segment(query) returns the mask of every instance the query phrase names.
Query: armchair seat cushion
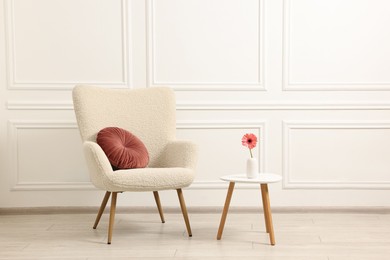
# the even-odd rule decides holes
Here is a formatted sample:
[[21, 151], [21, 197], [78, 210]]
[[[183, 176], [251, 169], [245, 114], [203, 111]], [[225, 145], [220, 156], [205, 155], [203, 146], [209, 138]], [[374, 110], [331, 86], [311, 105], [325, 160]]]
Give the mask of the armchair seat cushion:
[[153, 191], [175, 189], [187, 187], [193, 182], [194, 176], [194, 172], [192, 169], [176, 167], [178, 168], [142, 168], [119, 170], [106, 175], [105, 184], [108, 191]]

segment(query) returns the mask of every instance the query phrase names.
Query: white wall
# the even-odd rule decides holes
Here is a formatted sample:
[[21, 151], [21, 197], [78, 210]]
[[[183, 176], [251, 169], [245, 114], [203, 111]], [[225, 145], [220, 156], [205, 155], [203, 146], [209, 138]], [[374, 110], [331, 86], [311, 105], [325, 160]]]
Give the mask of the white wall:
[[[219, 181], [218, 176], [243, 172], [248, 152], [239, 142], [243, 133], [252, 132], [260, 136], [260, 144], [255, 151], [261, 170], [283, 175], [284, 181], [270, 186], [272, 206], [390, 206], [390, 48], [390, 1], [379, 0], [146, 0], [0, 0], [0, 207], [69, 206], [99, 205], [103, 192], [94, 189], [89, 182], [71, 102], [71, 88], [78, 83], [82, 83], [122, 88], [169, 86], [175, 88], [177, 97], [178, 137], [195, 140], [200, 146], [200, 158], [197, 178], [192, 186], [184, 191], [188, 206], [223, 206], [227, 184]], [[260, 199], [258, 186], [238, 186], [231, 204], [235, 206], [258, 206]], [[119, 205], [144, 206], [155, 205], [151, 193], [126, 193], [119, 197]], [[161, 192], [163, 205], [178, 206], [175, 192]]]

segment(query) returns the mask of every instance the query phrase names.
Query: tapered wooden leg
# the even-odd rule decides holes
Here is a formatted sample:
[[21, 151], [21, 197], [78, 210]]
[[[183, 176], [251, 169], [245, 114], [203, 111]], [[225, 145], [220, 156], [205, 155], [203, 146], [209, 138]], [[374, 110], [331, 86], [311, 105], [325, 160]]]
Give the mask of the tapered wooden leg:
[[[265, 222], [266, 232], [269, 233], [269, 228], [268, 213], [268, 209], [266, 205], [265, 191], [264, 193], [262, 188], [261, 191], [263, 207], [264, 218]], [[262, 185], [261, 183], [260, 186]]]
[[275, 245], [275, 239], [273, 227], [271, 210], [270, 206], [270, 202], [269, 197], [268, 188], [267, 184], [261, 184], [262, 200], [263, 200], [264, 212], [265, 219], [267, 232], [269, 233], [270, 240], [270, 244], [273, 245]]
[[235, 183], [234, 182], [230, 182], [224, 207], [220, 222], [220, 223], [217, 235], [217, 240], [220, 240], [222, 235], [226, 219], [230, 203], [234, 188]]
[[177, 189], [177, 192], [181, 208], [182, 212], [185, 222], [187, 230], [189, 237], [192, 237], [192, 233], [188, 216], [188, 214], [185, 203], [182, 191], [181, 189]]
[[94, 224], [93, 229], [96, 229], [103, 213], [105, 209], [106, 205], [111, 194], [112, 193], [107, 191], [105, 194], [105, 195], [101, 204], [101, 207], [100, 208]]
[[115, 216], [116, 204], [117, 196], [117, 192], [112, 192], [111, 200], [110, 215], [109, 221], [108, 238], [108, 244], [111, 244], [111, 242], [113, 230]]
[[155, 200], [158, 210], [162, 223], [165, 223], [165, 221], [162, 209], [160, 200], [158, 191], [153, 191], [154, 196]]

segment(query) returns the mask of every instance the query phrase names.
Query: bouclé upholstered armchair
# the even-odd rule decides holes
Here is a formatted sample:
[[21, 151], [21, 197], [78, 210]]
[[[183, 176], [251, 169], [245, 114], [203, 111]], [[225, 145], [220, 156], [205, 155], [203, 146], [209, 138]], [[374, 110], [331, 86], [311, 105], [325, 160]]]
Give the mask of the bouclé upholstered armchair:
[[[108, 244], [111, 243], [114, 221], [117, 196], [118, 192], [132, 191], [137, 192], [153, 192], [162, 223], [165, 223], [160, 201], [158, 191], [163, 190], [176, 190], [187, 229], [188, 235], [192, 236], [189, 220], [182, 192], [182, 188], [189, 186], [193, 182], [196, 163], [196, 147], [193, 143], [186, 141], [179, 141], [175, 139], [176, 132], [175, 99], [173, 91], [168, 88], [148, 88], [132, 90], [124, 89], [113, 89], [90, 86], [76, 86], [73, 90], [73, 101], [77, 120], [83, 143], [83, 147], [89, 171], [91, 182], [98, 188], [106, 191], [93, 228], [96, 228], [108, 201], [111, 195], [111, 201], [108, 236]], [[139, 138], [145, 145], [149, 154], [149, 165], [145, 168], [126, 169], [114, 171], [105, 153], [96, 141], [98, 132], [105, 127], [117, 127], [127, 130]]]

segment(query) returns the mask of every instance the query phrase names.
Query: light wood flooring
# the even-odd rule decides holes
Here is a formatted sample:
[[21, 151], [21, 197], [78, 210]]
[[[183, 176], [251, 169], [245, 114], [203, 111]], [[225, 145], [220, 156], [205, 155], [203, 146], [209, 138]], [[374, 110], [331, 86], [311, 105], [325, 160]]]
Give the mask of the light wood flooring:
[[187, 236], [184, 222], [181, 214], [165, 214], [166, 223], [162, 224], [157, 212], [154, 214], [149, 213], [137, 214], [117, 214], [111, 246], [106, 244], [107, 237], [108, 215], [104, 214], [97, 230], [92, 230], [95, 214], [11, 215], [0, 215], [0, 259], [95, 259], [209, 259], [244, 259], [317, 260], [344, 260], [348, 259], [359, 260], [390, 260], [390, 214], [368, 214], [304, 213], [300, 214], [274, 213], [273, 217], [276, 240], [276, 246], [270, 246], [268, 236], [265, 232], [263, 213], [229, 213], [221, 241], [215, 240], [221, 214], [189, 213], [193, 234], [192, 239]]

